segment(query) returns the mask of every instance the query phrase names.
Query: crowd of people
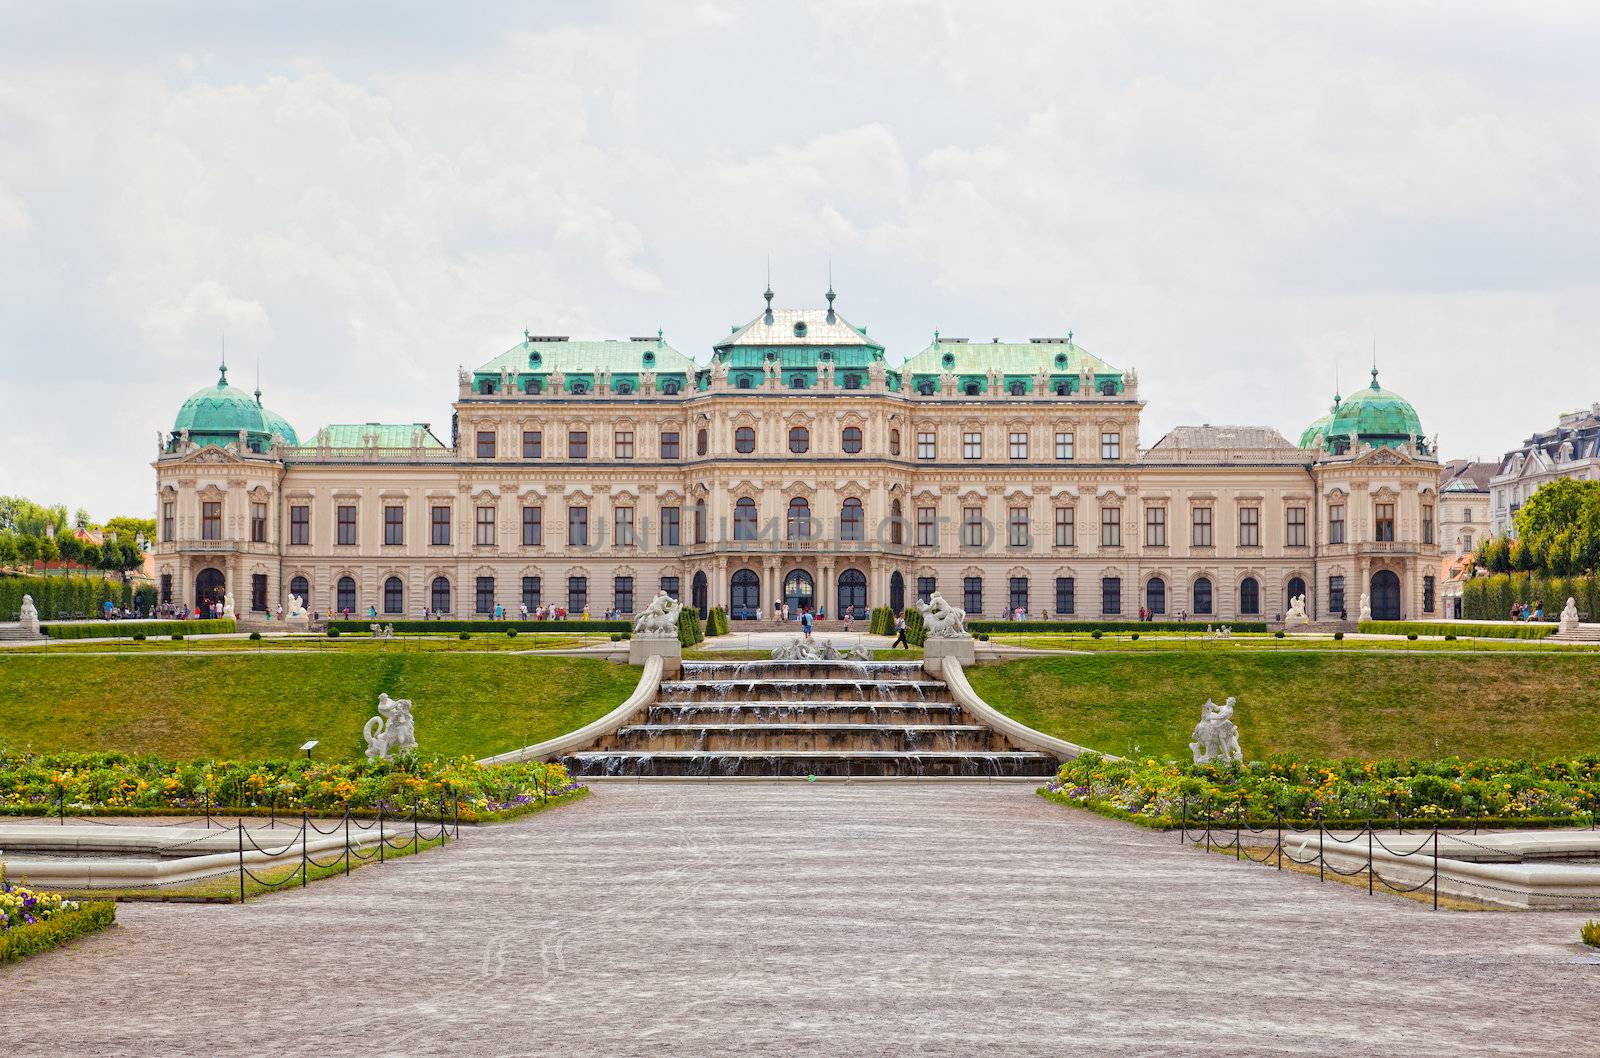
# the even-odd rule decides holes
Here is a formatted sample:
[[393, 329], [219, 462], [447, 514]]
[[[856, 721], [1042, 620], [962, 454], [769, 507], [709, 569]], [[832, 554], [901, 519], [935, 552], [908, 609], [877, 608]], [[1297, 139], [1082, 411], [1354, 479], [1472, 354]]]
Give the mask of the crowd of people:
[[1543, 600], [1536, 600], [1532, 603], [1517, 603], [1510, 608], [1509, 617], [1512, 622], [1530, 622], [1545, 621]]

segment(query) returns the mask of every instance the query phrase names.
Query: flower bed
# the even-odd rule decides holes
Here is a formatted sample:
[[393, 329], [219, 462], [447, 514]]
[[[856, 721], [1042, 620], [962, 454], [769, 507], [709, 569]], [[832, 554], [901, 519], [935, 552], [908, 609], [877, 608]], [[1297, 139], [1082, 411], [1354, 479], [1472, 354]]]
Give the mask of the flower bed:
[[40, 892], [11, 882], [0, 868], [0, 965], [56, 946], [81, 935], [96, 931], [112, 924], [115, 917], [115, 905], [108, 901], [82, 902], [64, 898], [59, 894]]
[[1160, 762], [1150, 758], [1113, 760], [1091, 753], [1066, 763], [1040, 792], [1051, 799], [1165, 829], [1183, 818], [1232, 822], [1236, 815], [1259, 826], [1281, 817], [1292, 822], [1363, 823], [1368, 820], [1467, 821], [1500, 825], [1590, 825], [1600, 809], [1600, 755], [1545, 761], [1447, 758], [1436, 760], [1321, 760], [1279, 756], [1241, 766]]
[[560, 764], [529, 762], [485, 766], [468, 757], [427, 759], [408, 755], [391, 760], [317, 761], [286, 759], [259, 761], [178, 761], [119, 753], [0, 754], [0, 814], [193, 814], [205, 810], [230, 813], [313, 812], [409, 813], [414, 802], [434, 811], [441, 801], [458, 801], [461, 820], [474, 821], [505, 818], [546, 805], [550, 800], [585, 793]]

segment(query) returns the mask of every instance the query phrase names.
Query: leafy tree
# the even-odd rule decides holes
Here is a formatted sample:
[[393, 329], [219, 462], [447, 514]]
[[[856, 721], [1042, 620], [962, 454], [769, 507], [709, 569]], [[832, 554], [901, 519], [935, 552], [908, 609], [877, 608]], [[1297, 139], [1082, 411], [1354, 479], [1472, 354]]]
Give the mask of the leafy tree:
[[9, 530], [0, 530], [0, 563], [11, 564], [16, 563], [19, 559], [17, 535]]
[[90, 543], [81, 545], [79, 561], [88, 568], [101, 568], [102, 550], [100, 546]]
[[80, 508], [73, 514], [73, 526], [79, 529], [88, 530], [96, 528], [88, 511], [84, 508]]
[[40, 539], [32, 534], [21, 534], [17, 542], [18, 557], [25, 563], [31, 566], [38, 561], [40, 553]]
[[156, 536], [156, 518], [140, 518], [129, 516], [118, 516], [108, 520], [102, 527], [107, 534], [114, 534], [122, 543], [133, 543], [141, 537], [147, 541], [154, 541]]
[[55, 538], [48, 536], [38, 538], [38, 557], [41, 562], [54, 562], [60, 560], [61, 552]]
[[58, 548], [63, 559], [70, 562], [76, 562], [80, 561], [85, 547], [84, 543], [71, 533], [67, 533], [62, 536], [58, 542]]

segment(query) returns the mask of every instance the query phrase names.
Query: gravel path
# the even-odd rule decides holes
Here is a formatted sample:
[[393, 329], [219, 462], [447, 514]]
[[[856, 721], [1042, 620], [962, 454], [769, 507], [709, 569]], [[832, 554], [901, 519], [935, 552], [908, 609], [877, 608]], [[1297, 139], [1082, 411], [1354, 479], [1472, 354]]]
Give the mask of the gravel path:
[[1582, 914], [1447, 913], [1181, 848], [1169, 838], [1045, 803], [1022, 785], [601, 785], [585, 803], [470, 835], [446, 849], [237, 907], [122, 905], [119, 928], [1, 971], [0, 1055], [444, 1054], [691, 1055], [1049, 1054], [1600, 1055], [1592, 1017], [1600, 987], [1600, 965], [1582, 963], [1573, 945]]

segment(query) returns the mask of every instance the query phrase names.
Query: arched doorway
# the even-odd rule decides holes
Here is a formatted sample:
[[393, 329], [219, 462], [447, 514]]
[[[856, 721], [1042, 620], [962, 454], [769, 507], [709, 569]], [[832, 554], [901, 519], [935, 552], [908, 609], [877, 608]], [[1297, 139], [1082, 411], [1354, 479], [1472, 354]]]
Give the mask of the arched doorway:
[[1147, 582], [1145, 607], [1149, 615], [1166, 614], [1166, 586], [1164, 580], [1159, 577], [1153, 577]]
[[1371, 591], [1370, 606], [1372, 619], [1383, 621], [1395, 621], [1401, 619], [1400, 589], [1400, 578], [1391, 570], [1379, 570], [1371, 577]]
[[691, 605], [697, 612], [701, 619], [705, 618], [709, 611], [708, 600], [708, 582], [704, 571], [699, 571], [694, 574], [691, 583]]
[[[1288, 611], [1294, 600], [1307, 593], [1306, 582], [1301, 578], [1297, 576], [1292, 578], [1287, 582], [1284, 612]], [[1310, 608], [1310, 601], [1308, 597], [1307, 601], [1308, 615]]]
[[900, 571], [894, 571], [891, 575], [889, 586], [889, 605], [892, 611], [897, 614], [901, 613], [905, 607], [905, 581]]
[[1240, 583], [1238, 612], [1245, 615], [1260, 615], [1260, 589], [1258, 581], [1252, 577], [1247, 577]]
[[730, 579], [730, 596], [729, 617], [733, 620], [755, 620], [760, 618], [760, 577], [754, 570], [742, 569], [735, 572]]
[[196, 605], [202, 612], [202, 616], [210, 616], [207, 607], [212, 603], [220, 603], [225, 601], [226, 588], [223, 572], [208, 566], [196, 575], [194, 596]]
[[838, 581], [837, 614], [842, 617], [847, 608], [851, 608], [854, 616], [859, 619], [867, 615], [867, 578], [860, 570], [849, 568], [840, 573]]
[[311, 599], [309, 593], [309, 585], [307, 579], [303, 576], [295, 576], [290, 581], [289, 590], [290, 596], [299, 596], [302, 605], [309, 613], [311, 606]]
[[802, 608], [814, 608], [814, 580], [808, 572], [802, 569], [795, 569], [788, 574], [784, 581], [783, 596], [792, 616]]

